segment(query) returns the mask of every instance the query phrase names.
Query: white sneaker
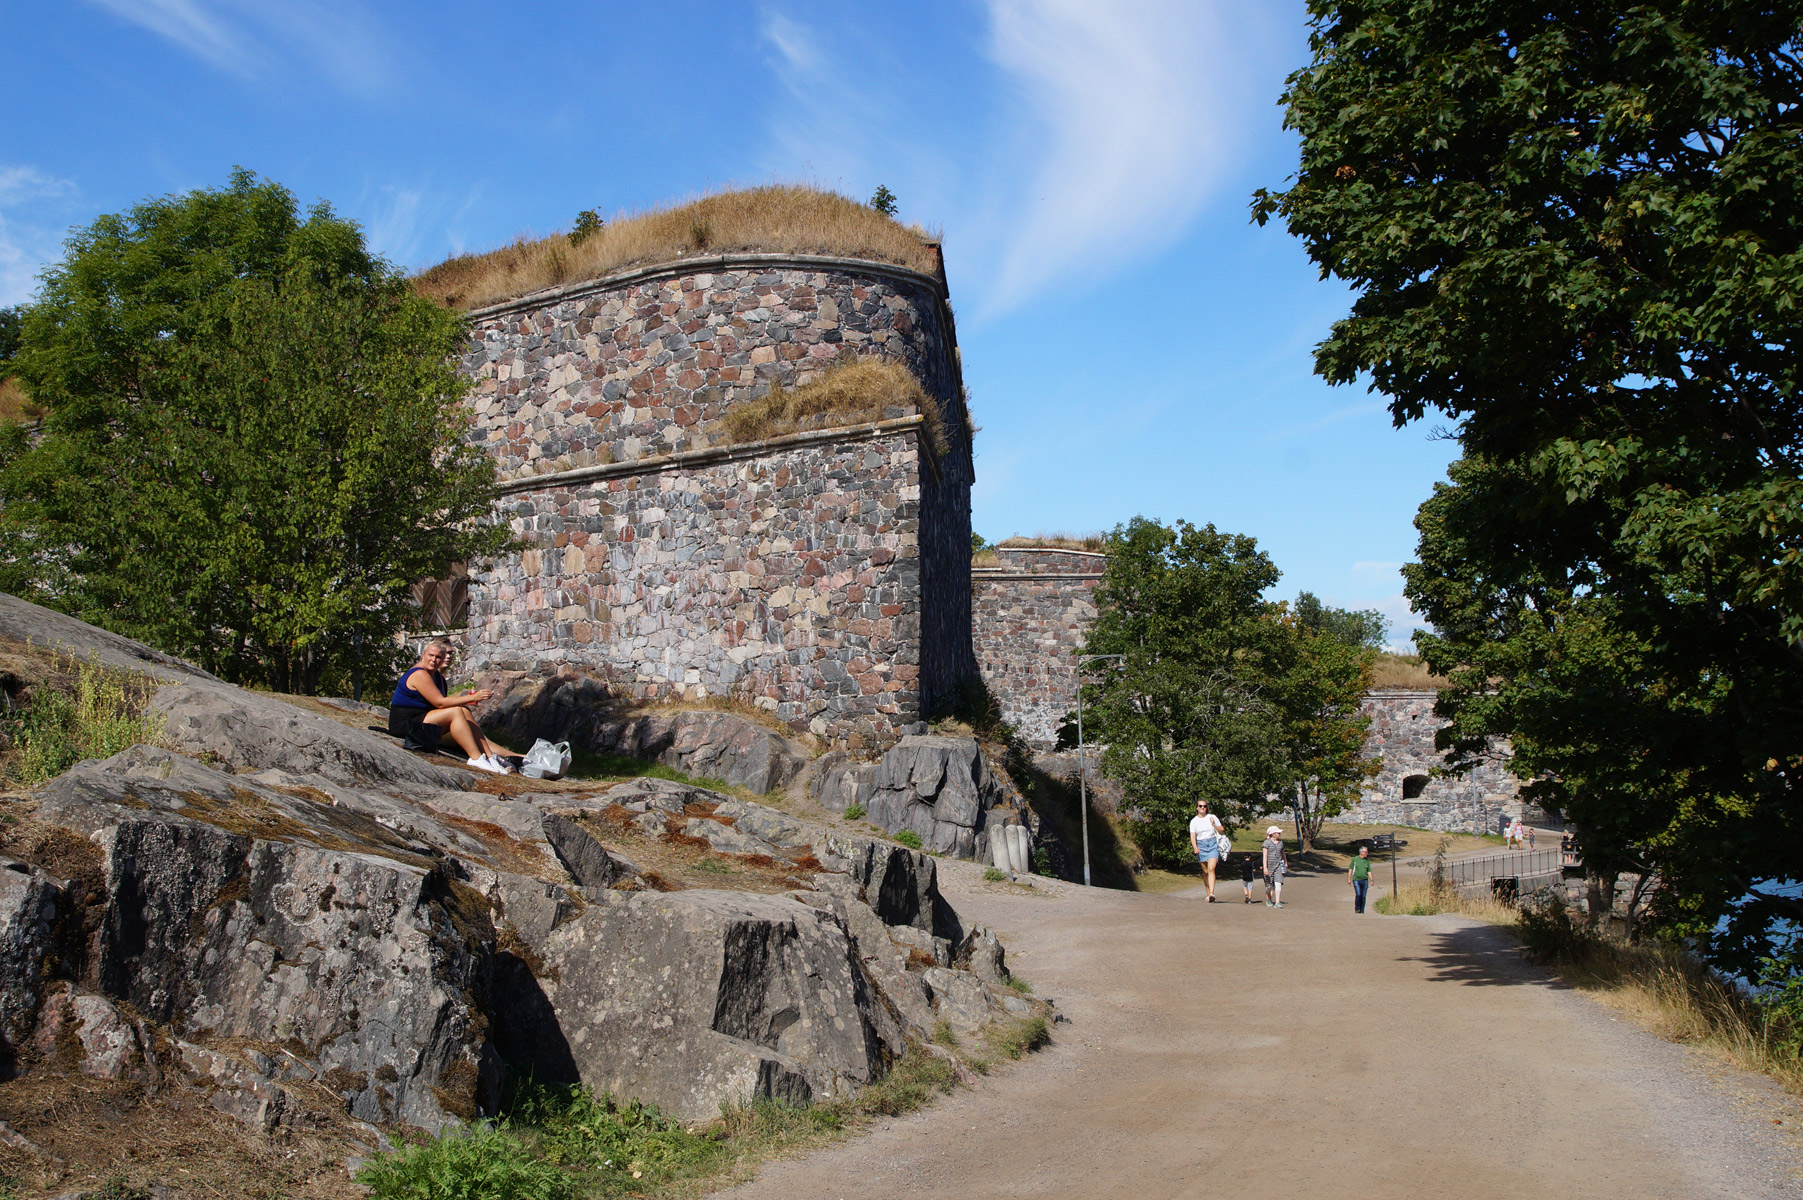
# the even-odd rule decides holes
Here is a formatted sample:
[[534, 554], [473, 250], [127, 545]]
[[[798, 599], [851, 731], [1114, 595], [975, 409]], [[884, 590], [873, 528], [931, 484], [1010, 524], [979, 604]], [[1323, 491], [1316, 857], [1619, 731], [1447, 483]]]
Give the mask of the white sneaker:
[[476, 769], [495, 774], [507, 774], [508, 772], [505, 766], [495, 762], [488, 756], [467, 759], [467, 765]]

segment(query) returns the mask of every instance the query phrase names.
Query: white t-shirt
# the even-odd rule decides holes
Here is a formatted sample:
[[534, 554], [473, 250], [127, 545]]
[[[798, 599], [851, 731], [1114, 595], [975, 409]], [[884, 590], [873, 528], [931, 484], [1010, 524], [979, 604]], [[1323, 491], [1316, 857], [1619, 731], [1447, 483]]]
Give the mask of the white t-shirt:
[[1209, 838], [1219, 836], [1223, 831], [1223, 827], [1219, 819], [1212, 814], [1194, 816], [1189, 825], [1189, 830], [1198, 848], [1204, 852], [1208, 849], [1207, 842]]

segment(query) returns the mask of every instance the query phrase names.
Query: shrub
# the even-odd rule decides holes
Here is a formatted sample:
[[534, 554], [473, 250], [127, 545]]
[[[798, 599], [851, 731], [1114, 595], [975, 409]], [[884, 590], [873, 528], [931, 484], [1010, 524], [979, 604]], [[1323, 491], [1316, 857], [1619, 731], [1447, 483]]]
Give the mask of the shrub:
[[595, 210], [584, 210], [579, 212], [572, 228], [568, 235], [570, 246], [579, 246], [586, 240], [601, 230], [604, 223]]
[[413, 1146], [396, 1143], [391, 1151], [372, 1160], [357, 1172], [356, 1181], [371, 1189], [371, 1200], [574, 1200], [579, 1195], [574, 1178], [556, 1166], [535, 1156], [517, 1135], [504, 1127], [453, 1132]]
[[853, 803], [844, 810], [844, 816], [850, 820], [860, 820], [864, 818], [867, 810], [864, 805], [857, 803]]
[[34, 687], [28, 706], [11, 724], [15, 752], [11, 772], [21, 784], [31, 785], [60, 774], [79, 761], [109, 757], [137, 743], [153, 743], [163, 734], [163, 716], [143, 713], [155, 686], [145, 678], [103, 666], [96, 657], [80, 660], [71, 657], [56, 664], [73, 672], [71, 686], [64, 690], [49, 679]]
[[904, 830], [897, 834], [895, 840], [900, 844], [912, 850], [920, 850], [923, 844], [919, 835], [911, 830]]
[[987, 882], [1005, 882], [1008, 878], [1007, 874], [998, 868], [992, 866], [985, 869], [982, 876], [983, 880]]

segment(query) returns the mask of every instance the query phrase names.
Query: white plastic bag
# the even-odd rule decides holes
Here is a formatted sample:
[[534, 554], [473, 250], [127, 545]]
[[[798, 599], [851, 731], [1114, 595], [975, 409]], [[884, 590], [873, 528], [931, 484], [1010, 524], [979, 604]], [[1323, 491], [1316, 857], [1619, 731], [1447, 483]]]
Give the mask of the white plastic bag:
[[525, 776], [540, 779], [558, 779], [570, 767], [572, 756], [567, 742], [553, 744], [539, 738], [524, 757], [520, 771]]

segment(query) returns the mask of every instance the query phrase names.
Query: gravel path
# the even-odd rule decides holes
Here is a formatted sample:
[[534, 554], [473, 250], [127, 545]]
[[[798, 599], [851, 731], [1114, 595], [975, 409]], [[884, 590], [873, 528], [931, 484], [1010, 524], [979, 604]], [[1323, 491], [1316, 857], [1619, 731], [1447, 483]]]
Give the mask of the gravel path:
[[1142, 896], [1053, 884], [1032, 891], [984, 883], [968, 864], [942, 863], [941, 883], [967, 920], [996, 928], [1009, 948], [1010, 965], [1060, 1006], [1055, 1046], [917, 1113], [806, 1159], [773, 1164], [725, 1197], [788, 1200], [882, 1198], [1289, 1196], [1317, 1188], [1357, 1196], [1564, 1197], [1783, 1200], [1803, 1195], [1803, 1106], [1771, 1084], [1639, 1031], [1524, 962], [1502, 932], [1458, 919], [1354, 916], [1342, 877], [1293, 875], [1283, 911], [1240, 903], [1238, 882], [1220, 887], [1212, 907], [1195, 895]]

